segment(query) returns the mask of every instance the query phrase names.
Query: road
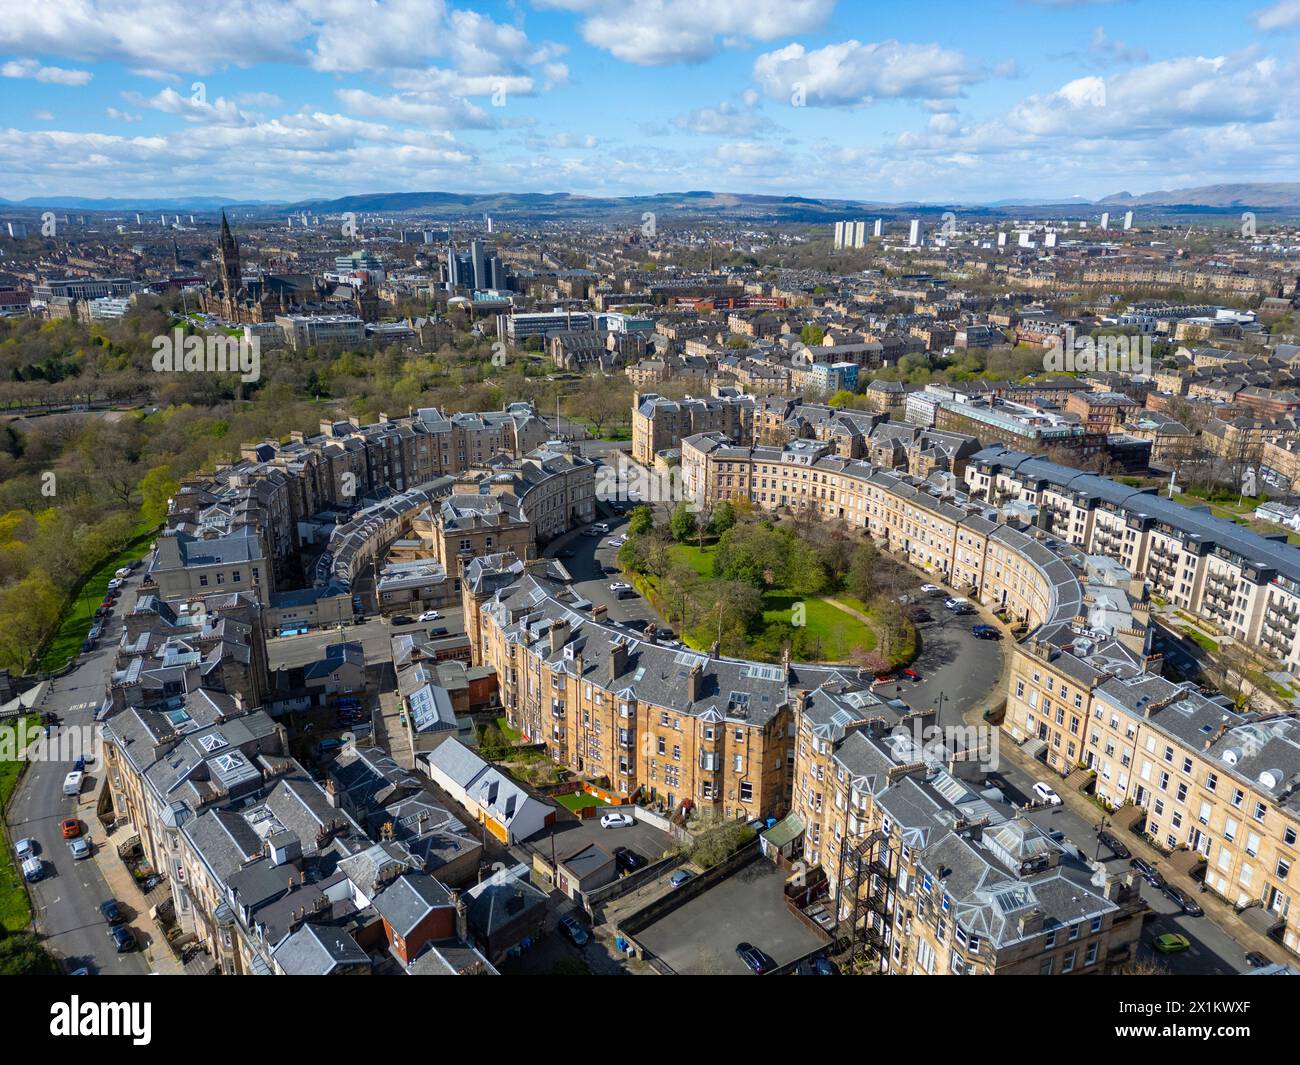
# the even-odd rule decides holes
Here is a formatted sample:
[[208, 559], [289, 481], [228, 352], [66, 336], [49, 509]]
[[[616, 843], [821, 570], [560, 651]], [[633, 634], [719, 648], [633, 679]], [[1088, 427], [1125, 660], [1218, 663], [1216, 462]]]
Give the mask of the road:
[[93, 715], [103, 699], [105, 681], [123, 627], [118, 616], [134, 602], [140, 575], [131, 577], [95, 651], [81, 657], [75, 671], [52, 681], [39, 709], [58, 713], [62, 729], [77, 728], [94, 737], [93, 756], [80, 799], [63, 795], [63, 781], [72, 766], [68, 743], [52, 744], [49, 759], [31, 762], [6, 813], [10, 840], [26, 837], [36, 840], [47, 871], [44, 879], [31, 885], [37, 928], [45, 937], [44, 945], [71, 969], [86, 967], [93, 973], [126, 975], [147, 974], [151, 968], [142, 953], [117, 954], [107, 934], [108, 925], [97, 910], [100, 904], [111, 896], [95, 860], [74, 861], [60, 832], [60, 821], [76, 815], [94, 843], [100, 827], [94, 815], [94, 798], [101, 783], [97, 771], [102, 759]]

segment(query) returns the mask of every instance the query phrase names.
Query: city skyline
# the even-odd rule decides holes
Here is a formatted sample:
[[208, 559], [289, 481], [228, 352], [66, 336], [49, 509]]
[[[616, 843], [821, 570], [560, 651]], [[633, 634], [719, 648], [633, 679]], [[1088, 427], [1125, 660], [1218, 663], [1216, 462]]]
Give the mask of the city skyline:
[[1285, 180], [1295, 174], [1300, 121], [1286, 111], [1300, 80], [1300, 4], [1103, 3], [1015, 0], [977, 11], [951, 4], [922, 14], [819, 0], [691, 5], [669, 0], [618, 5], [592, 0], [461, 4], [339, 2], [322, 15], [304, 4], [84, 2], [52, 11], [16, 7], [0, 27], [0, 71], [6, 88], [0, 156], [9, 177], [0, 194], [14, 200], [35, 196], [194, 197], [291, 202], [369, 191], [502, 190], [617, 196], [687, 189], [884, 201], [965, 202], [1083, 198], [1237, 181]]

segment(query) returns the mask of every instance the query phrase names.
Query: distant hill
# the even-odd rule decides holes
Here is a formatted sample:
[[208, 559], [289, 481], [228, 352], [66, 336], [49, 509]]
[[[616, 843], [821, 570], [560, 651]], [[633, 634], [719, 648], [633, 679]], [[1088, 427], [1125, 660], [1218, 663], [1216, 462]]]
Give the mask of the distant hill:
[[1247, 208], [1300, 209], [1300, 182], [1277, 182], [1273, 183], [1243, 183], [1210, 185], [1191, 188], [1151, 192], [1135, 196], [1127, 192], [1116, 193], [1097, 202], [1101, 205], [1131, 207], [1168, 207]]
[[210, 196], [181, 197], [168, 199], [150, 198], [99, 198], [60, 196], [28, 197], [21, 200], [0, 199], [0, 205], [28, 208], [53, 208], [104, 211], [130, 210], [135, 211], [189, 211], [212, 210], [235, 205], [262, 206], [266, 201], [242, 201], [226, 197]]

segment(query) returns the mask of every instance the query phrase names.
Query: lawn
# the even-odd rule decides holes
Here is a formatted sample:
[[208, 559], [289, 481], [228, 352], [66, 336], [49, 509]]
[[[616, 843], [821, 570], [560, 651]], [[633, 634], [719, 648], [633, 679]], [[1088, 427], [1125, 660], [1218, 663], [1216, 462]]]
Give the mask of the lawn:
[[[7, 853], [4, 862], [0, 864], [0, 924], [6, 931], [16, 931], [24, 929], [29, 925], [31, 917], [28, 898], [12, 853]], [[16, 788], [25, 761], [16, 760], [0, 760], [0, 810], [7, 810], [10, 798]], [[0, 724], [0, 746], [7, 748], [15, 742], [13, 736], [17, 720]], [[38, 719], [34, 714], [27, 717], [28, 728], [34, 729], [38, 723]]]
[[495, 723], [498, 729], [502, 734], [510, 743], [515, 744], [520, 743], [522, 736], [521, 732], [510, 725], [506, 717], [503, 715], [495, 718]]
[[117, 569], [146, 554], [155, 534], [154, 528], [139, 527], [135, 538], [121, 551], [103, 562], [89, 574], [39, 658], [36, 668], [41, 671], [54, 671], [60, 669], [79, 651], [90, 629], [94, 612], [106, 593], [108, 584]]
[[[876, 648], [879, 640], [874, 629], [830, 603], [823, 597], [798, 597], [785, 590], [773, 589], [764, 593], [762, 623], [751, 635], [757, 642], [772, 625], [793, 623], [795, 604], [802, 602], [804, 606], [804, 625], [807, 637], [818, 642], [821, 649], [819, 661], [847, 661], [858, 647], [870, 652]], [[674, 561], [687, 564], [703, 577], [712, 578], [715, 545], [698, 546], [678, 543], [671, 546], [669, 552]], [[835, 595], [838, 599], [870, 616], [872, 610], [841, 595]], [[644, 596], [649, 582], [633, 581]], [[895, 657], [912, 657], [910, 651]], [[683, 635], [684, 641], [694, 647], [693, 642]]]
[[609, 805], [607, 803], [595, 796], [585, 792], [567, 794], [555, 796], [557, 802], [568, 809], [575, 812], [582, 809], [593, 808]]

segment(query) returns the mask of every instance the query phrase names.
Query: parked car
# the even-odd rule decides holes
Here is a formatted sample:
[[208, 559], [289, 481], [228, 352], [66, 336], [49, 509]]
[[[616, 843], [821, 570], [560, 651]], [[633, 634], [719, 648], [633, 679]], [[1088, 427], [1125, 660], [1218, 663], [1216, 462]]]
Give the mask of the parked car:
[[114, 898], [103, 901], [99, 906], [99, 910], [101, 914], [111, 927], [125, 922], [125, 916], [122, 912], [120, 907]]
[[428, 638], [433, 639], [444, 637], [449, 635], [449, 629], [445, 626], [436, 626], [428, 629]]
[[693, 878], [694, 874], [688, 870], [677, 870], [670, 878], [670, 885], [674, 888], [680, 887], [685, 883]]
[[931, 583], [927, 583], [922, 585], [920, 590], [925, 593], [931, 595], [942, 594], [942, 589], [938, 586]]
[[746, 941], [736, 945], [736, 954], [741, 960], [753, 973], [761, 975], [773, 967], [771, 959], [762, 951]]
[[1129, 864], [1150, 884], [1154, 887], [1162, 890], [1165, 885], [1165, 880], [1152, 863], [1141, 857], [1133, 857]]
[[1257, 952], [1250, 952], [1245, 955], [1245, 959], [1248, 965], [1253, 968], [1262, 968], [1273, 964], [1267, 957]]
[[114, 577], [109, 581], [107, 586], [109, 590], [119, 590], [123, 585], [125, 583], [123, 579], [119, 577]]
[[25, 860], [22, 864], [21, 869], [25, 880], [29, 882], [35, 882], [41, 880], [44, 875], [44, 864], [40, 858], [32, 856]]
[[1131, 853], [1127, 847], [1116, 837], [1111, 833], [1103, 831], [1099, 835], [1099, 839], [1102, 844], [1109, 848], [1115, 857], [1121, 859], [1127, 859], [1131, 857]]
[[115, 578], [119, 579], [123, 579], [129, 576], [132, 571], [132, 567], [121, 567], [115, 571]]
[[108, 933], [115, 946], [117, 953], [125, 953], [135, 949], [136, 945], [135, 935], [127, 925], [119, 925], [110, 926]]
[[589, 934], [579, 921], [571, 914], [565, 914], [559, 920], [558, 925], [562, 933], [573, 942], [575, 946], [582, 947], [591, 940]]
[[63, 838], [70, 839], [77, 837], [81, 834], [81, 826], [79, 821], [75, 818], [66, 818], [61, 821], [60, 826]]
[[424, 623], [442, 619], [442, 614], [436, 610], [429, 610], [421, 614], [418, 619], [419, 623]]
[[600, 819], [601, 826], [604, 828], [611, 828], [630, 827], [634, 822], [634, 818], [629, 814], [618, 812], [610, 812], [602, 815]]
[[914, 622], [927, 622], [932, 620], [932, 615], [925, 608], [918, 606], [909, 607], [906, 613], [909, 619]]
[[86, 758], [84, 755], [78, 757], [73, 767], [75, 771], [84, 771], [86, 767]]
[[1166, 884], [1162, 891], [1168, 898], [1181, 908], [1184, 914], [1191, 917], [1199, 917], [1204, 915], [1204, 910], [1186, 892], [1174, 885]]
[[400, 625], [404, 625], [415, 624], [414, 619], [406, 615], [394, 615], [391, 620], [391, 624], [395, 626]]
[[626, 537], [620, 537], [622, 536], [607, 540], [607, 546], [614, 548], [621, 548], [626, 541]]
[[1038, 800], [1053, 806], [1061, 805], [1062, 801], [1060, 797], [1051, 786], [1044, 782], [1035, 782], [1032, 788], [1033, 794]]
[[977, 624], [972, 627], [972, 634], [979, 639], [1001, 640], [1001, 633], [996, 627], [986, 624]]
[[955, 610], [964, 605], [969, 605], [969, 601], [963, 597], [948, 597], [944, 603], [945, 608], [951, 610]]
[[604, 534], [609, 532], [610, 528], [608, 524], [603, 522], [593, 523], [590, 531], [600, 534]]
[[103, 627], [102, 623], [96, 622], [91, 627], [88, 634], [88, 638], [92, 640], [97, 640], [102, 635]]
[[616, 865], [622, 874], [629, 874], [643, 868], [648, 864], [648, 860], [642, 855], [626, 847], [615, 848], [614, 855]]
[[1190, 941], [1186, 936], [1176, 933], [1167, 933], [1155, 937], [1153, 944], [1154, 949], [1158, 952], [1165, 954], [1181, 952], [1190, 948]]
[[93, 651], [96, 645], [95, 640], [88, 638], [83, 641], [80, 651], [83, 654]]
[[919, 683], [923, 678], [917, 671], [911, 668], [906, 668], [901, 671], [903, 676], [907, 677], [914, 683]]
[[20, 862], [22, 862], [35, 855], [37, 845], [33, 839], [25, 837], [17, 841], [15, 845], [15, 853]]
[[74, 860], [82, 860], [90, 857], [92, 852], [91, 843], [87, 837], [81, 837], [69, 841], [69, 850]]

